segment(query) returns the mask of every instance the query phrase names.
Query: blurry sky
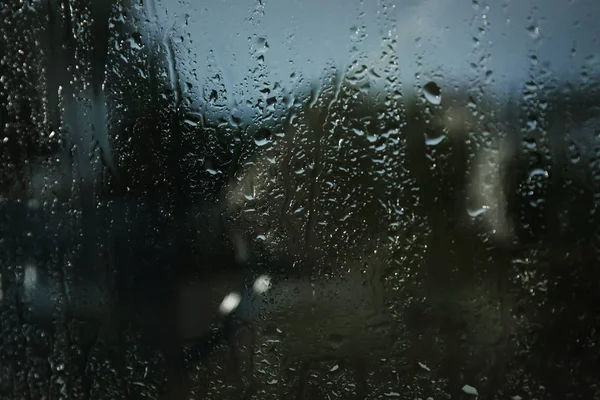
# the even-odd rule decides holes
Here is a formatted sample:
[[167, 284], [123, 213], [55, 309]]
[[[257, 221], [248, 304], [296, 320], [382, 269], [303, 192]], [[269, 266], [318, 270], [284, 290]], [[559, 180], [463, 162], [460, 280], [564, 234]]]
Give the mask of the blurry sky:
[[[503, 91], [510, 86], [520, 85], [541, 70], [556, 81], [577, 80], [584, 64], [592, 73], [600, 67], [600, 0], [519, 0], [480, 2], [447, 0], [360, 1], [356, 0], [155, 0], [151, 12], [161, 30], [175, 38], [184, 37], [178, 44], [177, 61], [179, 72], [185, 75], [193, 70], [200, 81], [207, 73], [207, 64], [220, 70], [228, 90], [239, 86], [257, 65], [257, 54], [264, 54], [264, 66], [273, 81], [279, 81], [285, 87], [292, 85], [290, 74], [295, 72], [309, 79], [320, 76], [328, 63], [345, 69], [352, 58], [351, 46], [356, 46], [359, 53], [368, 55], [369, 64], [376, 67], [381, 54], [382, 38], [390, 36], [396, 39], [400, 75], [404, 84], [414, 84], [416, 73], [420, 74], [421, 84], [431, 79], [461, 84], [484, 79], [491, 90]], [[265, 38], [269, 47], [265, 50], [260, 38]]]

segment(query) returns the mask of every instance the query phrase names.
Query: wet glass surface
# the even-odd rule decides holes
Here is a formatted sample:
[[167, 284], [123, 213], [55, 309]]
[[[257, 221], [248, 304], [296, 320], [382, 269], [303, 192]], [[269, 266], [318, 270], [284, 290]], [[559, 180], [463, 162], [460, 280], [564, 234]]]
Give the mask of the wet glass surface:
[[591, 1], [504, 2], [382, 1], [265, 1], [250, 2], [26, 0], [0, 3], [0, 398], [13, 399], [589, 399], [600, 398], [600, 236], [598, 210], [600, 203], [600, 6]]

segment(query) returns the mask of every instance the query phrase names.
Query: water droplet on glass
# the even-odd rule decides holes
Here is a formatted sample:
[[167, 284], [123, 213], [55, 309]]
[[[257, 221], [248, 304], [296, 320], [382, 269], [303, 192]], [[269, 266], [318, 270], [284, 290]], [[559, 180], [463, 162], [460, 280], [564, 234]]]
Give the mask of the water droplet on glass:
[[264, 37], [258, 37], [256, 40], [256, 47], [259, 52], [265, 52], [269, 49], [269, 45], [267, 39]]
[[423, 93], [425, 97], [428, 102], [434, 105], [439, 105], [441, 102], [441, 89], [435, 82], [431, 81], [423, 86]]
[[418, 365], [423, 369], [429, 372], [432, 370], [425, 364], [420, 362], [419, 363], [418, 361]]
[[464, 393], [469, 395], [478, 396], [478, 392], [477, 389], [469, 385], [465, 385], [461, 388]]
[[254, 139], [256, 145], [260, 147], [267, 145], [268, 144], [272, 142], [268, 139]]
[[538, 168], [532, 169], [529, 174], [529, 177], [540, 176], [547, 178], [549, 175], [547, 171], [543, 169]]
[[253, 285], [253, 289], [255, 292], [260, 294], [264, 293], [270, 289], [271, 285], [271, 281], [269, 276], [267, 275], [260, 275], [255, 281]]
[[485, 205], [481, 207], [476, 209], [467, 209], [467, 212], [470, 217], [474, 218], [486, 212], [489, 208], [489, 206]]
[[531, 37], [531, 38], [536, 39], [540, 36], [540, 30], [538, 26], [534, 25], [531, 25], [527, 27], [527, 31]]
[[355, 135], [360, 136], [364, 136], [364, 132], [361, 130], [354, 128], [352, 128], [352, 131]]
[[442, 135], [436, 136], [430, 133], [426, 132], [425, 135], [425, 141], [426, 145], [431, 146], [435, 146], [442, 142], [444, 140], [445, 136], [446, 135]]

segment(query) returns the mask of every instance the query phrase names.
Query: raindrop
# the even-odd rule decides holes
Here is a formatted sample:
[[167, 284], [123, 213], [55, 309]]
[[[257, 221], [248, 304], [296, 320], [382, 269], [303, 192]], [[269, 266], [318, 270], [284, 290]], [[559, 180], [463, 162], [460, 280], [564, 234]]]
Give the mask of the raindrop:
[[259, 147], [265, 146], [266, 145], [270, 143], [271, 143], [271, 141], [267, 139], [254, 139], [255, 144]]
[[256, 40], [256, 48], [259, 53], [263, 53], [267, 51], [269, 49], [269, 45], [267, 39], [264, 37], [258, 37]]
[[444, 140], [445, 136], [444, 134], [437, 136], [431, 132], [426, 132], [425, 135], [425, 141], [426, 145], [431, 146], [435, 146], [442, 142]]
[[264, 128], [260, 128], [254, 135], [254, 141], [257, 146], [261, 147], [271, 143], [270, 137], [271, 133], [268, 129]]
[[352, 128], [352, 131], [355, 135], [360, 136], [364, 136], [364, 132], [361, 130], [354, 128]]
[[489, 206], [485, 205], [477, 209], [467, 209], [467, 213], [470, 217], [474, 218], [486, 212], [489, 208]]
[[531, 25], [527, 27], [527, 31], [531, 37], [531, 38], [536, 39], [540, 36], [540, 28], [534, 24]]
[[469, 395], [478, 396], [478, 392], [477, 389], [469, 385], [465, 385], [461, 388], [464, 393]]
[[419, 363], [418, 361], [418, 365], [423, 369], [429, 372], [432, 370], [425, 364], [420, 362]]
[[534, 168], [536, 169], [531, 170], [529, 174], [529, 177], [540, 176], [547, 178], [549, 175], [547, 171], [543, 169], [539, 168]]
[[434, 105], [439, 105], [441, 102], [441, 89], [435, 82], [431, 81], [423, 85], [423, 93], [425, 97], [428, 102]]
[[253, 285], [253, 291], [260, 294], [264, 293], [270, 289], [271, 285], [271, 281], [269, 276], [267, 275], [260, 275], [255, 281]]
[[571, 164], [578, 164], [581, 160], [581, 156], [575, 143], [571, 141], [568, 146], [569, 158], [569, 160]]

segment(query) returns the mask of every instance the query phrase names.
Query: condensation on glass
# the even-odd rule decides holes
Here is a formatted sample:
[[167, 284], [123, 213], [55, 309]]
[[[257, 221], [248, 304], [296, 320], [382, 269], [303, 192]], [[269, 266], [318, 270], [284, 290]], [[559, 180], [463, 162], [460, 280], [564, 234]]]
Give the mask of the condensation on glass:
[[260, 0], [254, 2], [22, 0], [0, 3], [0, 397], [10, 399], [386, 399], [591, 399], [600, 397], [597, 371], [600, 362], [599, 209], [600, 201], [600, 101], [599, 6], [592, 2], [501, 2]]

